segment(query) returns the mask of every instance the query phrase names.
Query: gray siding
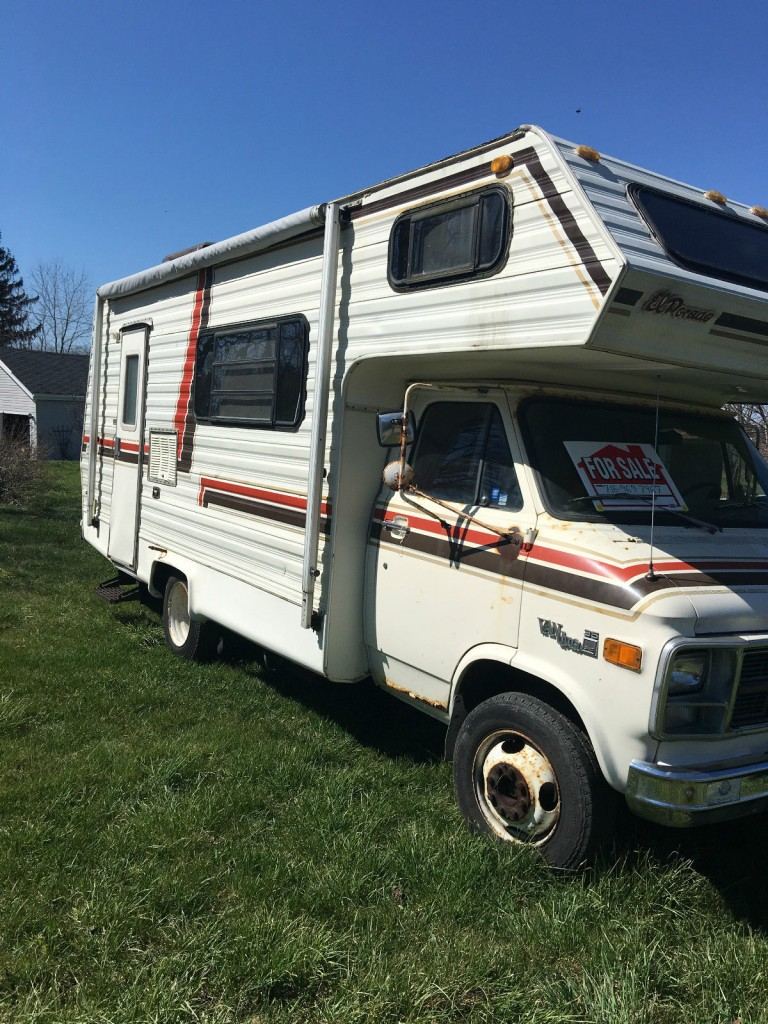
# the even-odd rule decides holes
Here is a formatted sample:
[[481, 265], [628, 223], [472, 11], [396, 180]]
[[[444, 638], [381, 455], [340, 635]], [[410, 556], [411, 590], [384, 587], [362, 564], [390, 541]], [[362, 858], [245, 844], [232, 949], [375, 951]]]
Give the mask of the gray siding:
[[37, 431], [38, 443], [47, 457], [54, 459], [75, 459], [79, 458], [82, 439], [84, 399], [68, 400], [37, 398]]

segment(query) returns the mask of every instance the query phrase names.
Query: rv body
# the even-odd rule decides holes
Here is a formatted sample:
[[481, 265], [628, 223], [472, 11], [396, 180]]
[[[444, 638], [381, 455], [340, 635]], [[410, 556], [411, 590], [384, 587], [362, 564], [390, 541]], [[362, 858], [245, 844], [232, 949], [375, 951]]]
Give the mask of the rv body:
[[[479, 830], [536, 846], [555, 864], [582, 860], [605, 814], [605, 782], [643, 816], [677, 826], [761, 811], [768, 799], [768, 562], [765, 551], [768, 479], [759, 456], [720, 408], [728, 401], [763, 401], [768, 379], [768, 288], [742, 266], [718, 268], [711, 255], [693, 259], [662, 238], [668, 201], [709, 228], [745, 231], [760, 252], [768, 233], [763, 212], [707, 197], [700, 191], [528, 128], [356, 194], [201, 249], [102, 288], [98, 292], [82, 463], [84, 537], [122, 572], [166, 599], [166, 637], [179, 654], [207, 623], [217, 623], [336, 682], [367, 678], [445, 723], [462, 812]], [[380, 415], [405, 408], [400, 438], [377, 437]], [[388, 462], [412, 473], [382, 484]]]

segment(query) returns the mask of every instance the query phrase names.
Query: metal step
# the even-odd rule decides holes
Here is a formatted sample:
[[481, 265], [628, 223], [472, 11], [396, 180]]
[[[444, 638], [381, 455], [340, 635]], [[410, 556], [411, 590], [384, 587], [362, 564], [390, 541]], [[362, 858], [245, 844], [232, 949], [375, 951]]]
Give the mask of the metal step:
[[134, 579], [120, 572], [118, 575], [99, 584], [95, 591], [96, 595], [107, 603], [112, 604], [138, 599], [139, 595], [139, 587]]

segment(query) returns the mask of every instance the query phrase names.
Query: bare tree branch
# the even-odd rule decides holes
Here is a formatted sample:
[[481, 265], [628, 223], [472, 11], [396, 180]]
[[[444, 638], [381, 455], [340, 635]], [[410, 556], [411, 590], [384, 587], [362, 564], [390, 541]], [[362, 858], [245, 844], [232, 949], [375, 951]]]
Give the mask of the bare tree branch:
[[84, 270], [74, 270], [57, 261], [38, 264], [32, 274], [32, 280], [38, 296], [34, 312], [41, 329], [36, 340], [39, 349], [63, 353], [87, 350], [91, 327], [91, 289]]

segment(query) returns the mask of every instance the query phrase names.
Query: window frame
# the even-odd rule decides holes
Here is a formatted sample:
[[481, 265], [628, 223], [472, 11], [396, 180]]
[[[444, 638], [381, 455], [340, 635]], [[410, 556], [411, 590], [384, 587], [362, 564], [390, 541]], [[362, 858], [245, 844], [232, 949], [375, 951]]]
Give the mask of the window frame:
[[[197, 340], [191, 402], [196, 423], [211, 425], [286, 432], [296, 432], [300, 427], [306, 415], [307, 384], [310, 338], [309, 320], [301, 313], [273, 317], [208, 327], [201, 331]], [[263, 329], [278, 328], [278, 336], [276, 349], [272, 415], [271, 421], [246, 419], [229, 416], [210, 415], [210, 393], [207, 415], [198, 411], [198, 388], [200, 360], [204, 343], [217, 335]], [[295, 417], [292, 423], [275, 423], [275, 413], [277, 402], [280, 359], [280, 344], [279, 329], [286, 323], [297, 323], [302, 329], [303, 356], [301, 366], [301, 379]]]
[[700, 262], [681, 252], [667, 240], [661, 228], [643, 203], [642, 193], [650, 193], [695, 209], [702, 212], [709, 217], [727, 218], [742, 225], [745, 230], [768, 232], [768, 227], [751, 221], [726, 208], [714, 208], [692, 199], [638, 182], [632, 182], [627, 187], [627, 194], [653, 238], [671, 261], [681, 268], [714, 280], [720, 280], [761, 291], [768, 291], [768, 274], [765, 280], [731, 272], [705, 262]]
[[[513, 232], [513, 199], [510, 190], [501, 184], [493, 184], [485, 187], [442, 199], [404, 211], [393, 222], [389, 235], [387, 261], [387, 276], [390, 287], [398, 293], [450, 285], [487, 278], [496, 274], [506, 265]], [[393, 276], [393, 257], [394, 241], [399, 227], [403, 221], [417, 222], [444, 212], [470, 207], [475, 204], [479, 207], [473, 230], [474, 265], [468, 269], [463, 266], [454, 270], [412, 277], [410, 269], [413, 249], [413, 230], [409, 231], [406, 277], [398, 279]], [[494, 193], [501, 197], [503, 205], [503, 235], [498, 255], [493, 262], [478, 269], [479, 253], [481, 233], [479, 229], [483, 197]]]
[[[463, 406], [472, 405], [485, 406], [488, 410], [483, 430], [483, 438], [481, 447], [482, 455], [478, 460], [474, 481], [474, 500], [470, 502], [451, 499], [439, 498], [459, 507], [481, 509], [491, 512], [512, 513], [523, 511], [526, 505], [526, 499], [516, 457], [516, 439], [510, 437], [503, 409], [497, 400], [491, 398], [439, 398], [428, 403], [421, 412], [410, 461], [415, 473], [417, 472], [419, 451], [421, 446], [425, 421], [431, 408], [441, 405]], [[486, 469], [486, 455], [493, 419], [493, 409], [497, 413], [510, 458], [520, 504], [501, 505], [488, 503], [484, 505], [478, 501]], [[418, 487], [418, 476], [416, 482]]]

